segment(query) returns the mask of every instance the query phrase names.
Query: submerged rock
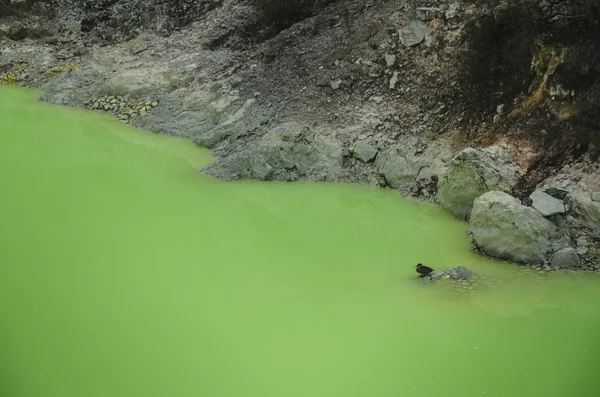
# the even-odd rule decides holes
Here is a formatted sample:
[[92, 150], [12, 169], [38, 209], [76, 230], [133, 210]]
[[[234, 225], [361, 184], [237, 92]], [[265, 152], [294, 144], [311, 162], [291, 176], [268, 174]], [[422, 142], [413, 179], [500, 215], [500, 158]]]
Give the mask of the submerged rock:
[[479, 249], [485, 254], [496, 258], [503, 259], [523, 264], [542, 264], [553, 249], [553, 243], [558, 237], [558, 227], [543, 216], [540, 212], [535, 209], [521, 205], [517, 199], [503, 192], [493, 191], [484, 194], [475, 200], [471, 217], [471, 225], [470, 230]]
[[450, 279], [457, 282], [462, 283], [469, 281], [472, 277], [472, 272], [468, 269], [461, 266], [445, 270], [435, 271], [424, 277], [423, 280], [426, 282], [434, 282], [438, 281], [442, 279]]

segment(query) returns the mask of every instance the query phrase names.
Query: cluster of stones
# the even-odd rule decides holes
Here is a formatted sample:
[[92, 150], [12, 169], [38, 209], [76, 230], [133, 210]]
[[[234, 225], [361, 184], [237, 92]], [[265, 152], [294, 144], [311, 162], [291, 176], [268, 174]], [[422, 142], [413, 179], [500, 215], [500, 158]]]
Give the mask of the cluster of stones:
[[460, 219], [470, 221], [470, 232], [477, 250], [485, 255], [545, 270], [565, 268], [600, 269], [600, 192], [571, 191], [558, 187], [534, 190], [524, 203], [510, 195], [523, 171], [500, 146], [481, 149], [467, 148], [454, 157], [446, 173], [441, 180], [436, 200], [444, 209]]
[[106, 96], [88, 99], [85, 103], [85, 105], [88, 109], [109, 112], [113, 114], [120, 120], [126, 123], [133, 119], [144, 116], [160, 103], [157, 101], [148, 101], [134, 100], [126, 97], [109, 95], [111, 96]]

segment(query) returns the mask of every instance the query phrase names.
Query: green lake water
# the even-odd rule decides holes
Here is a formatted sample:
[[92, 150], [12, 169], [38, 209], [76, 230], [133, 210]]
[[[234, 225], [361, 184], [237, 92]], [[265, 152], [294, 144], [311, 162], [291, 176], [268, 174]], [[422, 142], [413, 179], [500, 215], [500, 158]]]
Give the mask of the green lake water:
[[[452, 219], [436, 207], [405, 200], [393, 191], [338, 184], [219, 183], [196, 171], [210, 161], [209, 154], [186, 141], [135, 130], [99, 114], [38, 103], [36, 93], [4, 87], [0, 91], [0, 397], [378, 397], [431, 396], [571, 397], [600, 395], [597, 372], [600, 361], [600, 277], [594, 274], [561, 272], [545, 274], [472, 255], [466, 235], [467, 224]], [[418, 261], [438, 269], [463, 265], [475, 271], [477, 284], [458, 288], [451, 283], [423, 284], [413, 269]]]

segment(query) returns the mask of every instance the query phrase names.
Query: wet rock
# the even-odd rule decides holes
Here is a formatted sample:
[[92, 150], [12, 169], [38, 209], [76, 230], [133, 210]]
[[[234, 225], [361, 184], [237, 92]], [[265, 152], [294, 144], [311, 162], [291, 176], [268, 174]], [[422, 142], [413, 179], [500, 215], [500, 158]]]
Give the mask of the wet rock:
[[540, 212], [532, 208], [521, 205], [518, 200], [504, 192], [492, 191], [483, 194], [475, 200], [472, 211], [470, 231], [477, 246], [486, 255], [523, 264], [540, 264], [544, 262], [548, 254], [552, 252], [554, 243], [558, 237], [558, 227], [542, 216]]
[[565, 207], [562, 201], [559, 200], [539, 190], [535, 190], [530, 196], [532, 203], [532, 207], [536, 209], [542, 213], [542, 215], [546, 217], [557, 214], [565, 213]]
[[491, 148], [479, 149], [467, 148], [453, 158], [446, 174], [441, 180], [436, 200], [442, 208], [459, 219], [468, 220], [470, 216], [474, 200], [485, 192], [494, 190], [506, 192], [510, 192], [518, 180], [521, 170], [513, 163], [511, 158], [499, 147], [489, 147]]
[[372, 161], [378, 153], [378, 149], [377, 149], [363, 141], [358, 141], [355, 145], [353, 149], [353, 156], [366, 163]]
[[565, 268], [575, 268], [580, 266], [580, 262], [579, 257], [575, 249], [570, 247], [559, 250], [555, 253], [552, 260], [552, 267]]
[[420, 20], [413, 20], [409, 25], [399, 30], [399, 37], [400, 41], [404, 46], [409, 47], [414, 46], [420, 44], [424, 40], [426, 35], [428, 32], [428, 25]]
[[472, 278], [472, 272], [468, 269], [461, 266], [445, 270], [435, 271], [431, 273], [427, 276], [422, 279], [426, 282], [435, 282], [444, 279], [449, 279], [455, 281], [459, 283], [464, 283], [468, 281]]

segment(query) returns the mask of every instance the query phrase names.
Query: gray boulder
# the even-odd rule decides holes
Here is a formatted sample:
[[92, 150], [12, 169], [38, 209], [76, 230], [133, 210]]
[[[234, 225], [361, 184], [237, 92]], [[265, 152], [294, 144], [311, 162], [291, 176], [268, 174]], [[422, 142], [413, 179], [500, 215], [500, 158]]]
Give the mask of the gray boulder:
[[453, 158], [446, 174], [441, 180], [436, 200], [444, 210], [452, 214], [459, 219], [468, 220], [470, 216], [474, 200], [484, 193], [493, 190], [497, 191], [510, 192], [513, 186], [517, 183], [521, 170], [514, 165], [509, 155], [501, 147], [489, 147], [491, 148], [480, 149], [466, 148]]
[[553, 267], [564, 268], [575, 268], [580, 266], [580, 261], [577, 253], [575, 249], [569, 247], [557, 251], [554, 255], [551, 263]]
[[562, 201], [555, 198], [550, 195], [539, 190], [535, 190], [530, 196], [532, 200], [532, 207], [536, 209], [541, 212], [543, 216], [547, 217], [556, 214], [565, 213], [565, 207]]
[[384, 177], [388, 185], [395, 189], [399, 189], [404, 193], [403, 191], [411, 187], [415, 181], [424, 179], [429, 180], [434, 176], [442, 175], [446, 171], [446, 167], [441, 159], [433, 154], [428, 154], [420, 156], [415, 155], [414, 151], [409, 151], [397, 149], [391, 149], [378, 154], [375, 163], [381, 173]]
[[409, 25], [399, 30], [399, 38], [401, 42], [404, 46], [409, 47], [417, 45], [423, 41], [425, 37], [428, 32], [428, 25], [420, 20], [412, 20]]
[[523, 264], [537, 264], [544, 263], [548, 254], [553, 251], [553, 243], [558, 237], [558, 227], [542, 216], [540, 212], [532, 208], [521, 205], [518, 200], [503, 192], [491, 191], [482, 195], [475, 200], [471, 216], [471, 223], [470, 230], [479, 249], [488, 256]]
[[363, 141], [358, 141], [355, 145], [353, 149], [353, 156], [366, 163], [372, 161], [378, 153], [378, 149], [377, 149]]
[[572, 193], [567, 196], [567, 199], [570, 203], [572, 209], [571, 213], [578, 222], [590, 229], [591, 235], [600, 238], [600, 202], [592, 201], [590, 193]]

